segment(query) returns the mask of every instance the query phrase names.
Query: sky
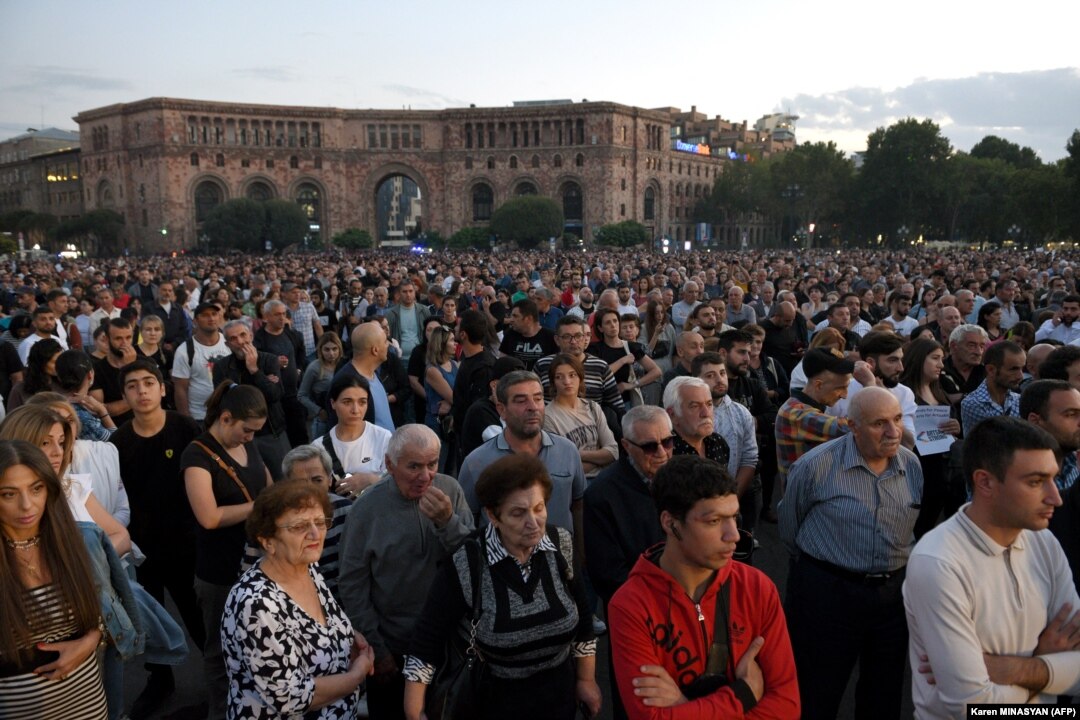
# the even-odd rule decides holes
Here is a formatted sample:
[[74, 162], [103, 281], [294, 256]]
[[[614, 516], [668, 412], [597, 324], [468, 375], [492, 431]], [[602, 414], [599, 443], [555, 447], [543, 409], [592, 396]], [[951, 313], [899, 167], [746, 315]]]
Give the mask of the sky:
[[847, 152], [863, 150], [869, 133], [905, 117], [934, 119], [956, 149], [965, 151], [989, 133], [1033, 148], [1045, 162], [1063, 158], [1068, 137], [1080, 124], [1080, 57], [1074, 36], [1080, 24], [1080, 1], [1030, 0], [1020, 4], [936, 1], [774, 0], [768, 4], [709, 0], [692, 5], [640, 0], [497, 0], [372, 2], [365, 0], [135, 2], [130, 0], [0, 0], [0, 140], [40, 127], [78, 128], [71, 117], [84, 110], [157, 96], [284, 105], [430, 109], [467, 106], [507, 106], [518, 100], [557, 99], [611, 101], [644, 107], [676, 107], [749, 123], [772, 111], [796, 113], [798, 142], [832, 141]]

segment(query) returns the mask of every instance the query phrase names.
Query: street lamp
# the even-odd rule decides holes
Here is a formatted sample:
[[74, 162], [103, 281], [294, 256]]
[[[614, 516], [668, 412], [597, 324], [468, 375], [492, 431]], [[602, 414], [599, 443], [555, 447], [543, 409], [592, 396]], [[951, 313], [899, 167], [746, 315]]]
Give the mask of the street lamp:
[[1022, 232], [1021, 227], [1014, 223], [1008, 229], [1008, 234], [1010, 238], [1015, 243], [1020, 236]]
[[909, 228], [905, 225], [902, 225], [897, 231], [901, 246], [904, 242], [909, 232]]

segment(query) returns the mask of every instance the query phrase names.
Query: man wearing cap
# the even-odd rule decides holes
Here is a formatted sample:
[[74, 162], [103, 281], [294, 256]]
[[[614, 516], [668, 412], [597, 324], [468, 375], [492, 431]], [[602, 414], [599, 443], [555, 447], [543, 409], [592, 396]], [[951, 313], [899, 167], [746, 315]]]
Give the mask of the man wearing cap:
[[[803, 368], [807, 375], [807, 384], [801, 389], [794, 390], [777, 413], [775, 431], [779, 486], [783, 494], [787, 472], [792, 464], [810, 450], [824, 442], [837, 438], [849, 431], [847, 418], [834, 417], [826, 413], [828, 407], [847, 395], [847, 388], [857, 365], [837, 352], [816, 347], [807, 352], [803, 360]], [[867, 367], [860, 374], [872, 384], [872, 374]]]
[[851, 432], [808, 451], [788, 469], [786, 492], [778, 507], [780, 537], [793, 557], [785, 605], [803, 704], [803, 720], [835, 719], [854, 665], [859, 662], [854, 717], [899, 720], [908, 636], [901, 589], [908, 557], [914, 545], [913, 531], [922, 499], [923, 475], [917, 455], [901, 446], [903, 414], [896, 398], [884, 388], [866, 387], [851, 400], [847, 421]]
[[178, 411], [200, 422], [205, 418], [206, 408], [205, 403], [214, 390], [212, 379], [213, 362], [216, 357], [225, 356], [230, 352], [219, 330], [222, 314], [221, 308], [212, 303], [200, 303], [195, 309], [193, 334], [177, 348], [173, 362], [172, 377], [174, 384], [176, 406]]

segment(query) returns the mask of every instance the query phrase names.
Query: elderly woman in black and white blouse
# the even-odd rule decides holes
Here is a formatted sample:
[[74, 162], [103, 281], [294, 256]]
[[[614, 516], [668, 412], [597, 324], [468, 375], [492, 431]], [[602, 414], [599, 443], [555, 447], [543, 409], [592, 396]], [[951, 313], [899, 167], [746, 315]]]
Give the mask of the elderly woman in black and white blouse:
[[250, 540], [262, 546], [263, 558], [243, 575], [229, 593], [221, 629], [221, 639], [229, 680], [227, 718], [305, 717], [332, 720], [355, 717], [360, 687], [375, 662], [372, 649], [353, 628], [347, 616], [334, 599], [315, 565], [320, 557], [327, 530], [333, 522], [331, 505], [324, 487], [308, 482], [286, 479], [259, 493], [245, 527]]

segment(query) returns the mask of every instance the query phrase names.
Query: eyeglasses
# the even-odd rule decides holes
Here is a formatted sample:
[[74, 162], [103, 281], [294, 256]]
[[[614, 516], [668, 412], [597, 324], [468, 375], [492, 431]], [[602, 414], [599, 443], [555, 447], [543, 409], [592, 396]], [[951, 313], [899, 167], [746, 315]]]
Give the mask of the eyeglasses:
[[558, 336], [560, 340], [567, 341], [579, 342], [585, 339], [585, 335], [581, 333], [576, 334], [561, 334]]
[[672, 450], [676, 436], [672, 435], [660, 441], [653, 441], [642, 443], [635, 442], [625, 437], [626, 441], [642, 450], [645, 453], [651, 455], [657, 453], [661, 445], [666, 450]]
[[303, 520], [284, 525], [277, 525], [278, 528], [283, 529], [294, 535], [301, 535], [306, 534], [311, 526], [314, 526], [317, 532], [324, 532], [333, 526], [333, 517], [318, 517], [308, 520]]

